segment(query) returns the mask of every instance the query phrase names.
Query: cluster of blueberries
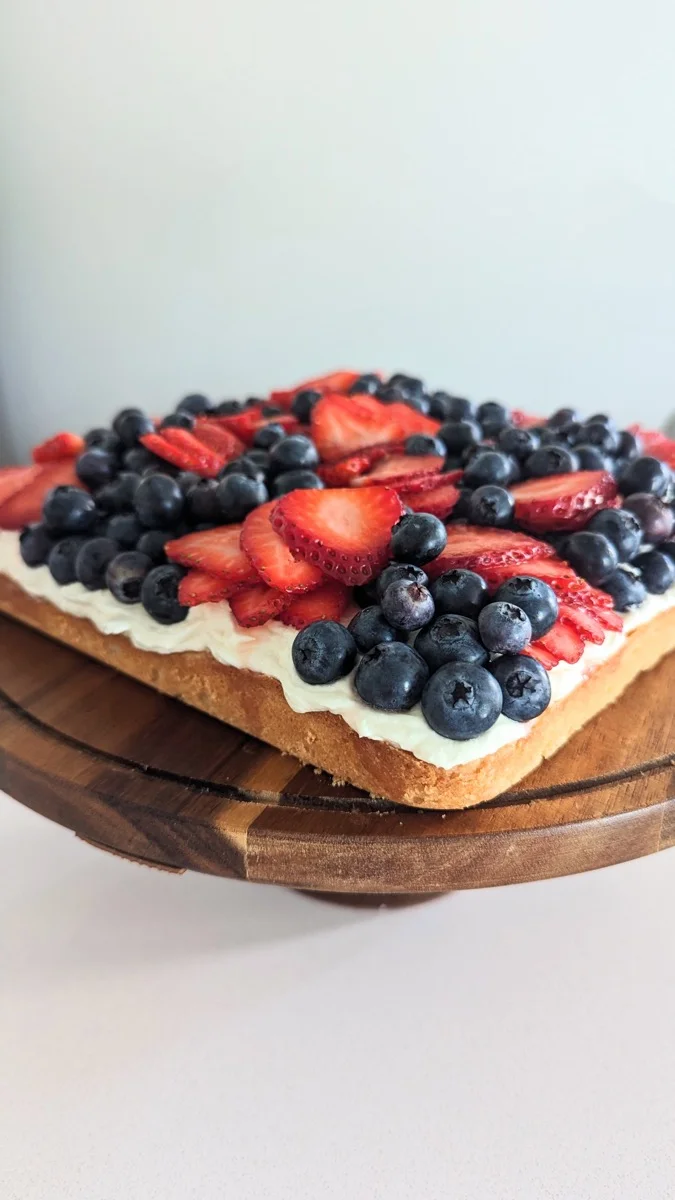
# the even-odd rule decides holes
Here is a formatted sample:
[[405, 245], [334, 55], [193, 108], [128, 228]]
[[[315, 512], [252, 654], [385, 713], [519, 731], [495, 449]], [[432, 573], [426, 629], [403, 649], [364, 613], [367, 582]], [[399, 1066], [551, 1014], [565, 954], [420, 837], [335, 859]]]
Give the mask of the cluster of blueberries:
[[297, 673], [309, 684], [328, 684], [349, 674], [356, 665], [353, 683], [357, 693], [368, 706], [387, 712], [406, 712], [419, 702], [427, 723], [440, 735], [457, 740], [472, 739], [492, 726], [501, 713], [516, 721], [529, 721], [543, 712], [550, 702], [551, 690], [548, 674], [541, 664], [525, 652], [529, 643], [547, 633], [558, 617], [558, 601], [549, 584], [525, 574], [510, 578], [489, 601], [485, 580], [475, 571], [452, 569], [431, 583], [419, 562], [427, 562], [443, 550], [447, 536], [444, 525], [432, 514], [405, 514], [394, 528], [392, 539], [393, 560], [366, 589], [356, 589], [356, 599], [364, 604], [347, 627], [333, 621], [317, 621], [306, 627], [294, 639], [292, 655]]

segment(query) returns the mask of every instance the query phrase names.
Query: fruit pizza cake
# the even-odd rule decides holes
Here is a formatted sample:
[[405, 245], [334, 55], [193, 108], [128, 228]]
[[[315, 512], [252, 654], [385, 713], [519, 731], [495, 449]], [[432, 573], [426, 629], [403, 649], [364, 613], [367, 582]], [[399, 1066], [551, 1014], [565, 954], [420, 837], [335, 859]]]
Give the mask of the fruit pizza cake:
[[540, 420], [491, 400], [479, 405], [441, 391], [430, 393], [417, 378], [341, 371], [259, 399], [213, 403], [200, 395], [187, 395], [163, 421], [132, 407], [117, 414], [110, 427], [56, 435], [34, 449], [32, 464], [0, 471], [0, 610], [376, 795], [420, 807], [462, 808], [493, 797], [526, 775], [675, 645], [674, 441], [635, 426], [622, 431], [603, 412], [584, 419], [571, 407]]

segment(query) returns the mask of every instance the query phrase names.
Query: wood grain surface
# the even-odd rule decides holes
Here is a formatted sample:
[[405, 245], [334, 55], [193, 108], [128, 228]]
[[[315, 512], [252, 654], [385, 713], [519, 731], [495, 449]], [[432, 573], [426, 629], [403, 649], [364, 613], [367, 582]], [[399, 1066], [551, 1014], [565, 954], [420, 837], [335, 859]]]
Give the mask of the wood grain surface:
[[518, 788], [476, 809], [459, 812], [422, 812], [375, 801], [349, 785], [335, 786], [329, 777], [209, 717], [168, 698], [5, 617], [0, 617], [0, 789], [102, 848], [168, 870], [193, 869], [230, 877], [334, 893], [416, 894], [525, 881], [583, 871], [655, 852], [675, 843], [675, 712], [671, 699], [675, 685], [675, 654], [635, 682], [620, 700], [597, 717]]

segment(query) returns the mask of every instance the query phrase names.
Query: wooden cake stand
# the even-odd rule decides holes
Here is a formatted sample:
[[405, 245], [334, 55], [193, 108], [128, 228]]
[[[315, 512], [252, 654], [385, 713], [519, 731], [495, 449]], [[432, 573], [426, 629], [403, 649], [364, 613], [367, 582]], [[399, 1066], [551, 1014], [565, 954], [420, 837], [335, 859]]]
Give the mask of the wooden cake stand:
[[367, 895], [419, 895], [560, 876], [620, 862], [663, 849], [675, 843], [675, 654], [643, 677], [518, 788], [477, 809], [460, 812], [425, 812], [378, 802], [349, 785], [334, 786], [330, 778], [232, 728], [157, 693], [5, 617], [0, 617], [0, 787], [24, 804], [102, 848], [146, 864], [178, 871], [187, 869], [320, 892]]

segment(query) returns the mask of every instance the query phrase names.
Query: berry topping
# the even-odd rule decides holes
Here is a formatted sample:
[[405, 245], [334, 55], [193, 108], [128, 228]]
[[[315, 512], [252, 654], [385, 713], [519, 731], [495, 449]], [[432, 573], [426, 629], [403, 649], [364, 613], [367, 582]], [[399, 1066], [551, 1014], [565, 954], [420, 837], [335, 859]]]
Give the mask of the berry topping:
[[201, 414], [209, 410], [211, 406], [207, 397], [202, 394], [188, 394], [180, 400], [176, 406], [177, 410], [187, 412], [196, 415]]
[[256, 627], [262, 625], [282, 612], [289, 600], [288, 594], [269, 587], [263, 583], [258, 584], [244, 588], [230, 599], [230, 606], [237, 622], [244, 627]]
[[403, 515], [392, 530], [391, 551], [394, 559], [406, 563], [421, 565], [437, 557], [445, 547], [447, 539], [446, 529], [441, 520], [426, 512], [414, 513]]
[[521, 564], [533, 559], [553, 556], [555, 552], [552, 546], [521, 533], [509, 530], [471, 526], [453, 525], [448, 528], [448, 538], [445, 550], [427, 567], [430, 577], [435, 578], [453, 568], [464, 568], [483, 574], [483, 568], [508, 564]]
[[456, 614], [476, 619], [487, 599], [487, 586], [484, 579], [472, 570], [453, 569], [438, 577], [432, 584], [430, 588], [437, 614]]
[[113, 430], [125, 448], [131, 448], [141, 439], [143, 435], [152, 433], [153, 423], [143, 411], [137, 408], [127, 408], [118, 413], [113, 422]]
[[[603, 509], [592, 516], [586, 527], [587, 531], [602, 534], [614, 544], [621, 562], [631, 561], [639, 551], [643, 538], [643, 532], [641, 524], [636, 514], [627, 508], [621, 509]], [[654, 499], [649, 497], [650, 502]]]
[[132, 507], [135, 494], [140, 481], [140, 476], [133, 472], [123, 471], [112, 481], [97, 491], [96, 496], [96, 503], [98, 508], [110, 513], [126, 511]]
[[508, 424], [508, 414], [504, 405], [497, 401], [489, 400], [480, 404], [476, 411], [476, 418], [480, 423], [485, 437], [493, 438]]
[[167, 542], [164, 548], [168, 559], [185, 567], [196, 568], [210, 574], [222, 577], [234, 586], [243, 587], [260, 582], [258, 574], [240, 544], [241, 526], [227, 526], [189, 534]]
[[279, 621], [300, 630], [316, 620], [339, 620], [348, 606], [350, 598], [350, 590], [342, 584], [331, 580], [325, 580], [320, 586], [307, 593], [290, 595], [288, 604], [279, 615]]
[[43, 515], [45, 524], [50, 533], [60, 535], [88, 532], [94, 524], [98, 515], [93, 497], [88, 493], [75, 486], [60, 485], [52, 489], [45, 498], [43, 506]]
[[593, 586], [600, 586], [616, 569], [619, 562], [616, 547], [607, 537], [599, 533], [582, 531], [572, 535], [567, 541], [565, 549], [565, 557], [576, 572]]
[[263, 425], [255, 432], [252, 443], [254, 448], [269, 451], [278, 443], [286, 437], [286, 431], [283, 425], [273, 422]]
[[534, 532], [549, 532], [575, 530], [585, 525], [590, 515], [613, 500], [617, 494], [617, 485], [611, 475], [605, 472], [584, 471], [562, 476], [558, 475], [540, 479], [532, 479], [514, 486], [511, 491], [515, 501], [515, 520]]
[[150, 432], [142, 436], [140, 440], [143, 446], [161, 459], [183, 470], [193, 471], [201, 477], [216, 477], [225, 465], [225, 458], [204, 444], [193, 434], [184, 429], [170, 427], [165, 429], [160, 433]]
[[441, 470], [445, 462], [445, 456], [433, 455], [414, 456], [410, 455], [394, 455], [380, 460], [367, 475], [353, 480], [356, 486], [381, 485], [414, 490], [414, 484], [420, 481], [420, 490], [430, 489], [438, 485]]
[[[411, 490], [399, 491], [401, 502], [414, 511], [428, 513], [442, 521], [448, 518], [455, 508], [460, 496], [460, 492], [454, 483], [446, 483], [430, 490], [419, 491], [411, 487]], [[416, 485], [420, 483], [421, 477], [417, 476], [413, 482]], [[448, 476], [438, 476], [439, 480]]]
[[45, 497], [53, 487], [69, 485], [80, 491], [72, 462], [68, 461], [25, 468], [9, 468], [9, 475], [4, 471], [0, 473], [0, 528], [12, 530], [21, 529], [24, 525], [40, 521]]
[[[584, 642], [591, 642], [598, 645], [603, 643], [605, 638], [605, 631], [602, 621], [588, 609], [582, 606], [562, 604], [559, 607], [559, 615], [566, 624], [573, 626], [577, 633]], [[618, 629], [622, 626], [621, 618], [618, 618]], [[606, 610], [599, 609], [599, 614]]]
[[568, 447], [561, 443], [555, 443], [543, 445], [527, 458], [525, 465], [528, 474], [537, 477], [557, 476], [566, 473], [578, 471], [579, 461], [576, 456]]
[[393, 641], [404, 640], [406, 635], [403, 631], [398, 630], [391, 626], [384, 616], [380, 605], [371, 605], [364, 608], [352, 618], [349, 628], [359, 650], [364, 653], [372, 649], [378, 644]]
[[647, 593], [646, 589], [638, 571], [628, 565], [622, 565], [604, 582], [603, 588], [612, 598], [616, 609], [620, 612], [627, 612], [637, 607], [645, 601]]
[[362, 657], [354, 676], [354, 685], [358, 694], [366, 704], [381, 711], [404, 712], [412, 708], [420, 699], [429, 675], [429, 670], [423, 658], [411, 647], [404, 642], [389, 642], [377, 645]]
[[[108, 563], [105, 576], [107, 586], [115, 598], [123, 604], [135, 604], [141, 600], [142, 586], [152, 567], [152, 563], [149, 557], [137, 550], [131, 550], [118, 553]], [[157, 570], [169, 571], [174, 568], [162, 567]], [[150, 615], [155, 616], [151, 611]]]
[[194, 429], [194, 435], [197, 440], [212, 451], [227, 463], [242, 454], [244, 450], [244, 443], [234, 434], [227, 429], [217, 420], [203, 419], [196, 423]]
[[272, 486], [273, 495], [277, 498], [291, 491], [299, 489], [320, 489], [325, 486], [323, 480], [313, 471], [306, 469], [284, 471], [274, 479]]
[[179, 485], [175, 479], [162, 473], [155, 473], [142, 478], [135, 491], [133, 503], [136, 514], [142, 525], [148, 528], [171, 528], [181, 519], [184, 507], [184, 498]]
[[333, 620], [321, 620], [314, 621], [303, 628], [294, 639], [292, 650], [293, 663], [297, 672], [306, 683], [314, 685], [328, 684], [350, 673], [355, 663], [357, 648], [352, 634], [342, 625]]
[[584, 641], [577, 632], [573, 625], [559, 617], [558, 620], [549, 632], [532, 644], [528, 649], [528, 653], [537, 657], [536, 650], [541, 647], [554, 659], [556, 664], [561, 661], [573, 664], [581, 658], [584, 648]]
[[627, 464], [620, 477], [619, 486], [623, 495], [627, 496], [636, 493], [649, 493], [659, 496], [664, 495], [671, 483], [672, 473], [668, 465], [657, 458], [649, 456], [642, 456], [634, 459]]
[[295, 559], [287, 545], [273, 527], [270, 518], [276, 502], [271, 501], [251, 511], [245, 519], [241, 533], [241, 546], [261, 578], [269, 587], [288, 592], [305, 592], [316, 587], [325, 580], [324, 574], [317, 566]]
[[116, 455], [102, 448], [93, 447], [85, 449], [75, 462], [75, 469], [78, 478], [85, 487], [95, 490], [107, 484], [115, 477], [119, 465]]
[[381, 601], [382, 596], [389, 586], [396, 581], [403, 580], [426, 586], [428, 582], [427, 574], [419, 567], [411, 564], [392, 563], [384, 569], [376, 580], [375, 589], [377, 599]]
[[80, 455], [85, 449], [85, 442], [83, 438], [73, 433], [63, 432], [50, 438], [33, 448], [32, 455], [33, 461], [39, 464], [73, 459]]
[[513, 576], [499, 587], [495, 595], [495, 600], [518, 606], [525, 612], [530, 621], [533, 638], [538, 638], [545, 634], [554, 624], [558, 616], [558, 601], [552, 588], [544, 581], [531, 575], [523, 574]]
[[520, 428], [513, 426], [508, 426], [501, 431], [498, 438], [498, 446], [500, 450], [521, 462], [523, 462], [539, 448], [540, 440], [538, 433], [534, 429]]
[[273, 475], [292, 470], [312, 469], [319, 464], [319, 456], [314, 442], [307, 436], [300, 434], [296, 434], [284, 438], [276, 443], [271, 451], [270, 460], [270, 470]]
[[470, 618], [454, 614], [444, 614], [420, 631], [415, 640], [415, 648], [425, 660], [432, 672], [448, 662], [453, 661], [482, 665], [487, 662], [488, 655], [478, 636], [478, 627], [476, 622]]
[[44, 524], [36, 522], [25, 526], [19, 536], [20, 554], [24, 563], [30, 567], [37, 567], [45, 564], [56, 541], [48, 532]]
[[422, 698], [422, 710], [428, 724], [441, 736], [455, 740], [469, 740], [484, 732], [492, 726], [499, 716], [502, 708], [502, 692], [494, 677], [482, 666], [470, 663], [450, 662], [440, 668], [431, 678], [425, 688]]
[[624, 500], [624, 509], [633, 514], [639, 522], [642, 528], [645, 541], [652, 544], [657, 544], [669, 538], [673, 531], [675, 518], [672, 509], [656, 496], [648, 493], [633, 493]]
[[[186, 619], [189, 610], [187, 606], [181, 604], [178, 598], [178, 588], [183, 573], [171, 563], [151, 568], [142, 581], [140, 596], [143, 606], [150, 616], [161, 624], [176, 624]], [[140, 575], [143, 569], [139, 562], [136, 569]]]
[[210, 575], [200, 570], [189, 570], [178, 583], [178, 601], [180, 605], [191, 607], [200, 605], [204, 603], [214, 603], [222, 601], [231, 597], [236, 589], [223, 578]]
[[495, 601], [483, 607], [478, 618], [478, 627], [481, 639], [485, 647], [493, 653], [519, 654], [532, 640], [532, 630], [529, 618], [522, 608], [515, 604], [502, 601]]
[[4, 504], [9, 498], [17, 493], [41, 475], [43, 470], [38, 466], [0, 467], [0, 513]]
[[79, 552], [86, 543], [86, 538], [82, 535], [73, 534], [63, 538], [55, 543], [48, 556], [47, 562], [50, 571], [56, 583], [62, 586], [76, 582], [76, 560]]
[[396, 629], [410, 632], [421, 628], [434, 618], [434, 605], [432, 596], [426, 586], [404, 580], [399, 580], [390, 584], [384, 592], [381, 601], [382, 612], [389, 623]]
[[296, 394], [291, 403], [291, 413], [303, 424], [309, 424], [311, 417], [311, 413], [315, 405], [321, 398], [322, 393], [319, 389], [308, 388], [301, 391]]
[[252, 478], [247, 474], [234, 472], [224, 475], [218, 485], [216, 493], [221, 522], [230, 523], [236, 523], [241, 521], [255, 508], [268, 501], [269, 495], [266, 485], [261, 478]]
[[323, 460], [331, 463], [358, 450], [385, 443], [403, 442], [408, 435], [415, 433], [436, 434], [437, 423], [411, 409], [405, 403], [384, 404], [372, 397], [363, 395], [351, 397], [330, 394], [323, 397], [315, 406], [311, 415], [312, 437]]
[[509, 655], [501, 657], [491, 664], [490, 670], [500, 687], [502, 694], [502, 712], [508, 719], [519, 721], [529, 721], [537, 717], [548, 707], [551, 697], [551, 686], [549, 677], [542, 664], [526, 654]]
[[504, 488], [497, 485], [489, 484], [477, 488], [470, 496], [468, 504], [468, 516], [471, 523], [475, 525], [503, 527], [509, 525], [512, 519], [514, 510], [514, 502], [510, 493]]
[[636, 559], [634, 565], [640, 570], [643, 582], [647, 591], [652, 594], [663, 594], [675, 581], [675, 564], [668, 555], [659, 550], [653, 550], [640, 554]]
[[193, 414], [187, 411], [179, 411], [170, 414], [162, 420], [159, 426], [159, 430], [161, 431], [167, 428], [182, 428], [191, 431], [194, 427], [196, 418]]
[[464, 483], [471, 488], [478, 488], [487, 484], [508, 485], [514, 475], [514, 460], [507, 455], [499, 451], [486, 449], [478, 451], [468, 462], [464, 474]]
[[446, 448], [444, 443], [439, 437], [422, 434], [414, 434], [406, 438], [404, 445], [406, 455], [415, 458], [434, 456], [440, 456], [444, 461], [446, 454]]
[[143, 532], [137, 542], [136, 549], [148, 556], [152, 561], [154, 566], [166, 562], [166, 557], [164, 549], [167, 542], [173, 539], [173, 535], [170, 531], [154, 529]]

